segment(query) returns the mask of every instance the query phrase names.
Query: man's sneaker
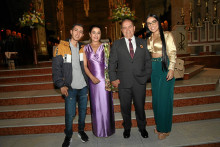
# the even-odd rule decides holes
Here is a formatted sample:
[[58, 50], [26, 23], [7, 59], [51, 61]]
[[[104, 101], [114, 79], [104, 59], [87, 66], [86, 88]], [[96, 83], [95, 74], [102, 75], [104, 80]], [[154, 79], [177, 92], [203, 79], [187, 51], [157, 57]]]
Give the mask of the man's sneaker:
[[70, 138], [66, 136], [62, 145], [62, 147], [70, 147], [70, 143], [72, 142], [72, 138]]
[[80, 138], [82, 142], [87, 142], [89, 139], [87, 135], [84, 131], [79, 131], [78, 134], [79, 139]]

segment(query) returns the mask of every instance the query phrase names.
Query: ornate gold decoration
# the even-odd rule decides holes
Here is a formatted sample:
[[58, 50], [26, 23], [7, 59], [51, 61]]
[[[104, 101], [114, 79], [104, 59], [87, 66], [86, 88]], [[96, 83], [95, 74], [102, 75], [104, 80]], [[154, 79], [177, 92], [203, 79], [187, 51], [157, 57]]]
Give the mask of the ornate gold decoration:
[[194, 29], [193, 21], [192, 14], [193, 9], [192, 8], [192, 2], [190, 2], [190, 7], [189, 11], [190, 17], [190, 25], [188, 29], [188, 31], [193, 31]]
[[84, 0], [84, 10], [87, 18], [89, 16], [89, 12], [88, 14], [89, 8], [89, 0]]
[[205, 0], [206, 13], [205, 16], [204, 21], [209, 21], [209, 17], [208, 8], [208, 1], [210, 0]]
[[197, 7], [198, 16], [196, 25], [197, 27], [201, 27], [202, 26], [201, 15], [201, 5], [200, 0], [198, 0]]
[[65, 39], [65, 26], [64, 17], [64, 13], [63, 0], [58, 0], [57, 3], [57, 14], [58, 28], [58, 32], [59, 30], [61, 40]]
[[220, 1], [214, 0], [213, 3], [214, 13], [214, 17], [212, 23], [214, 24], [218, 24], [217, 13], [217, 3]]
[[184, 25], [185, 23], [184, 22], [184, 18], [185, 16], [183, 8], [181, 8], [181, 13], [182, 23], [180, 24]]

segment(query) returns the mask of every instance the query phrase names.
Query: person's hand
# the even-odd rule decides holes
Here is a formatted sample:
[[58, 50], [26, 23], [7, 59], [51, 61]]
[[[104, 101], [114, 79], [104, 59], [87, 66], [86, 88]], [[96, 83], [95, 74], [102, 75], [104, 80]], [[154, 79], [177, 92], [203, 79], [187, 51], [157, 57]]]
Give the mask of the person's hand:
[[60, 88], [61, 92], [61, 94], [66, 96], [67, 98], [68, 94], [68, 87], [65, 86]]
[[98, 78], [94, 77], [91, 79], [94, 84], [98, 84], [100, 81]]
[[114, 80], [116, 81], [112, 81], [111, 83], [114, 87], [118, 88], [119, 83], [120, 85], [120, 80]]
[[174, 71], [173, 70], [169, 70], [169, 71], [166, 78], [167, 80], [168, 81], [172, 79], [173, 79], [174, 75]]

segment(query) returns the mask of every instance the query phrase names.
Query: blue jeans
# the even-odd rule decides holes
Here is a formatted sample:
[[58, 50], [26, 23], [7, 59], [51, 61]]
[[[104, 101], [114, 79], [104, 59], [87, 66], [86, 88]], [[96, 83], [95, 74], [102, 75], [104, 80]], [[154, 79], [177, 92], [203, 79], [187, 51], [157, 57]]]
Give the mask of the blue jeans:
[[68, 95], [69, 96], [65, 97], [65, 129], [64, 131], [67, 137], [72, 137], [73, 132], [72, 128], [73, 120], [76, 114], [76, 102], [78, 102], [78, 110], [79, 114], [78, 125], [78, 131], [84, 131], [85, 123], [86, 114], [87, 106], [87, 98], [88, 90], [87, 86], [81, 89], [68, 89]]

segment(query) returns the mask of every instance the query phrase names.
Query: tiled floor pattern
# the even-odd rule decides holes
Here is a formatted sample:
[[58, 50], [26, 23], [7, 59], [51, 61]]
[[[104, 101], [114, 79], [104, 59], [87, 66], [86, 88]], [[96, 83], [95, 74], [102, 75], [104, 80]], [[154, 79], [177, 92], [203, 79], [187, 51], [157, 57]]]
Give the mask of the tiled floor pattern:
[[[128, 139], [124, 139], [122, 135], [124, 129], [117, 129], [115, 134], [107, 138], [99, 138], [95, 137], [91, 131], [86, 131], [91, 141], [84, 143], [81, 142], [76, 133], [73, 134], [73, 142], [71, 143], [71, 147], [172, 147], [204, 144], [211, 143], [220, 143], [220, 119], [212, 119], [208, 120], [196, 121], [181, 123], [177, 123], [173, 124], [172, 132], [168, 138], [164, 140], [158, 140], [157, 135], [153, 133], [153, 128], [156, 126], [146, 126], [149, 133], [149, 138], [145, 139], [141, 137], [139, 132], [138, 132], [137, 128], [132, 128], [131, 133], [131, 137]], [[26, 135], [4, 136], [0, 136], [0, 147], [57, 147], [61, 147], [61, 145], [65, 136], [64, 133], [54, 133], [52, 134], [46, 134]]]

